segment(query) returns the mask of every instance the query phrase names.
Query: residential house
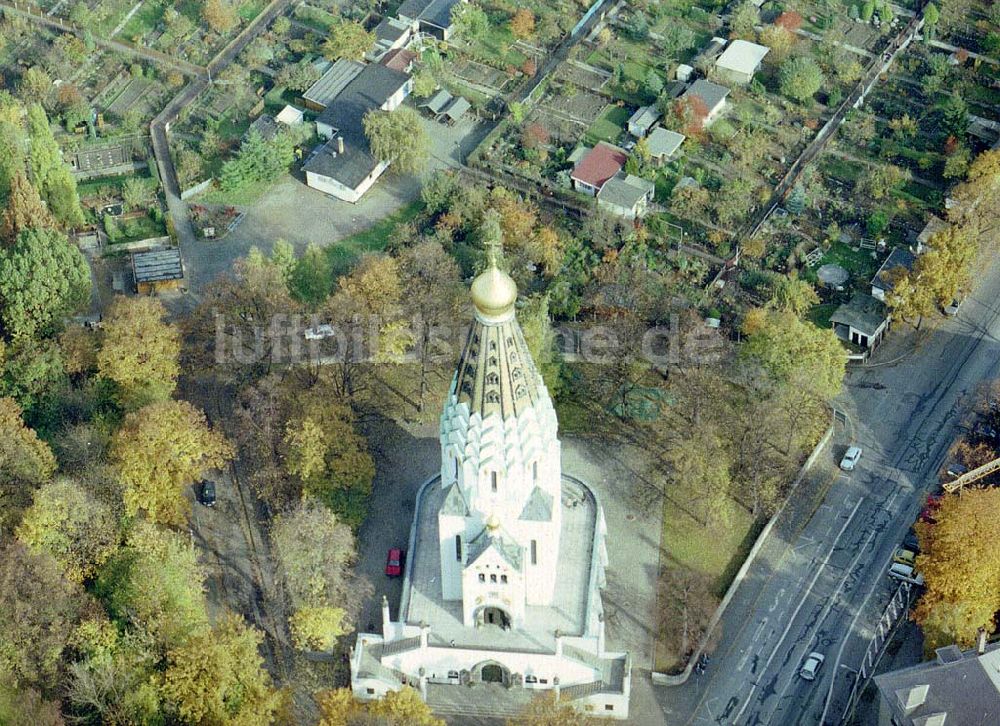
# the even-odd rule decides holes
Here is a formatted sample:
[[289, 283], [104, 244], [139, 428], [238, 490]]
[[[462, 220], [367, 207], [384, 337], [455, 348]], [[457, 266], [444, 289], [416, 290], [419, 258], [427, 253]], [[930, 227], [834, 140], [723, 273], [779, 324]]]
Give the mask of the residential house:
[[645, 137], [653, 126], [660, 118], [661, 114], [655, 105], [651, 105], [641, 107], [628, 119], [628, 130], [631, 135], [637, 138], [641, 138]]
[[366, 67], [362, 63], [352, 60], [342, 58], [337, 61], [324, 72], [322, 76], [305, 91], [302, 98], [307, 107], [316, 111], [323, 111], [361, 72]]
[[726, 100], [730, 92], [728, 88], [704, 79], [699, 79], [692, 84], [680, 98], [685, 99], [692, 97], [698, 97], [704, 104], [706, 108], [706, 115], [703, 125], [708, 126], [722, 114], [726, 105]]
[[686, 138], [683, 134], [660, 127], [656, 127], [646, 138], [646, 146], [652, 160], [658, 164], [662, 164], [672, 159]]
[[723, 77], [733, 83], [742, 85], [749, 84], [762, 62], [769, 51], [768, 47], [740, 39], [732, 41], [716, 62], [716, 71]]
[[140, 294], [152, 294], [164, 290], [175, 289], [181, 285], [184, 277], [183, 265], [179, 248], [173, 247], [163, 249], [132, 252], [131, 261], [136, 290]]
[[878, 726], [962, 726], [1000, 724], [1000, 644], [987, 645], [985, 635], [982, 631], [975, 649], [964, 651], [953, 645], [938, 649], [933, 660], [875, 676], [874, 681], [879, 694]]
[[891, 291], [892, 287], [889, 272], [901, 266], [907, 270], [912, 270], [917, 257], [907, 249], [898, 247], [893, 249], [874, 276], [871, 282], [871, 296], [882, 302], [885, 302], [886, 293]]
[[405, 0], [397, 11], [397, 18], [409, 24], [413, 32], [425, 33], [443, 41], [449, 40], [452, 30], [451, 15], [454, 7], [464, 0]]
[[617, 176], [608, 180], [602, 187], [597, 195], [598, 205], [617, 215], [630, 219], [636, 219], [644, 214], [650, 201], [652, 201], [655, 189], [654, 183], [645, 179], [628, 174], [623, 178]]
[[607, 181], [617, 175], [623, 168], [628, 158], [628, 154], [621, 148], [605, 142], [599, 142], [596, 146], [584, 154], [577, 163], [570, 175], [575, 190], [591, 196], [596, 196]]
[[831, 325], [838, 338], [867, 350], [872, 350], [881, 341], [889, 326], [889, 318], [885, 304], [867, 293], [855, 293], [848, 302], [839, 306], [830, 319]]
[[399, 106], [412, 89], [412, 79], [408, 75], [379, 64], [367, 64], [354, 79], [349, 82], [316, 120], [317, 134], [329, 141], [311, 156], [303, 166], [307, 185], [348, 202], [357, 202], [389, 165], [373, 156], [363, 129], [363, 118], [368, 112], [376, 110], [391, 111]]

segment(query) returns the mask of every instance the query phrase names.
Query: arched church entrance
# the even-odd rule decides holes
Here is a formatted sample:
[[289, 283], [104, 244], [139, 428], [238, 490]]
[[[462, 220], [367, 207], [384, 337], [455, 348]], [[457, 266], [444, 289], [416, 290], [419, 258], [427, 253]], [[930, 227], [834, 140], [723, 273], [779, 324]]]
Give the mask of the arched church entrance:
[[471, 681], [474, 683], [480, 683], [487, 684], [494, 683], [506, 686], [509, 685], [511, 676], [509, 669], [495, 661], [491, 660], [482, 662], [471, 668]]
[[491, 625], [506, 630], [511, 627], [511, 619], [508, 613], [501, 608], [493, 606], [487, 606], [479, 609], [476, 614], [476, 626], [479, 627], [486, 625]]

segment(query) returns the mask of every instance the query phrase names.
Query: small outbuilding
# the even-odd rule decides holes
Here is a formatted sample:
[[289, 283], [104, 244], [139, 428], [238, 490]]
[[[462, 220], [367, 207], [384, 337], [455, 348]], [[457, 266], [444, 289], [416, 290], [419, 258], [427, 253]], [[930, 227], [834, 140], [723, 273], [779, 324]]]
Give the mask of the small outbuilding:
[[181, 285], [184, 275], [182, 262], [179, 248], [173, 247], [164, 249], [135, 252], [131, 255], [132, 270], [138, 294], [151, 294], [164, 290], [175, 289]]
[[441, 113], [453, 102], [454, 98], [451, 93], [444, 89], [440, 89], [427, 99], [427, 100], [420, 104], [420, 108], [426, 109], [430, 115], [436, 118]]
[[654, 182], [632, 175], [627, 175], [623, 178], [619, 177], [612, 178], [605, 183], [597, 195], [598, 205], [617, 215], [630, 219], [634, 219], [643, 215], [649, 203], [653, 198], [655, 187]]
[[264, 141], [270, 141], [274, 140], [280, 130], [277, 122], [275, 118], [268, 114], [263, 114], [252, 122], [241, 139], [246, 140], [254, 132], [258, 133]]
[[726, 100], [730, 92], [728, 88], [704, 79], [699, 79], [692, 84], [683, 95], [681, 99], [687, 99], [691, 97], [698, 97], [704, 104], [707, 112], [703, 124], [707, 126], [719, 117], [724, 111], [726, 104]]
[[923, 252], [928, 245], [932, 237], [949, 226], [947, 222], [935, 215], [931, 215], [925, 226], [916, 239], [918, 253]]
[[277, 115], [275, 118], [276, 121], [289, 127], [301, 125], [304, 120], [304, 115], [302, 110], [290, 105], [286, 105]]
[[892, 291], [892, 285], [890, 271], [900, 267], [908, 270], [912, 270], [916, 260], [916, 256], [906, 248], [897, 247], [893, 249], [874, 276], [871, 282], [871, 296], [884, 303], [886, 293]]
[[716, 69], [721, 76], [734, 83], [744, 85], [750, 82], [769, 51], [768, 47], [740, 39], [732, 41], [716, 62]]
[[628, 119], [628, 130], [631, 135], [637, 138], [641, 138], [645, 137], [656, 122], [660, 119], [661, 115], [660, 111], [653, 105], [641, 107]]
[[838, 338], [868, 350], [873, 349], [882, 339], [889, 326], [889, 319], [886, 307], [883, 303], [870, 295], [863, 293], [855, 293], [848, 302], [839, 306], [830, 319], [832, 327]]
[[455, 123], [461, 119], [468, 111], [471, 107], [469, 101], [462, 97], [454, 97], [441, 114], [441, 118], [450, 125]]
[[669, 161], [676, 153], [686, 138], [683, 134], [657, 126], [646, 138], [647, 150], [654, 161], [659, 164]]
[[689, 81], [695, 69], [691, 66], [686, 64], [679, 64], [676, 69], [675, 74], [675, 80], [687, 83]]

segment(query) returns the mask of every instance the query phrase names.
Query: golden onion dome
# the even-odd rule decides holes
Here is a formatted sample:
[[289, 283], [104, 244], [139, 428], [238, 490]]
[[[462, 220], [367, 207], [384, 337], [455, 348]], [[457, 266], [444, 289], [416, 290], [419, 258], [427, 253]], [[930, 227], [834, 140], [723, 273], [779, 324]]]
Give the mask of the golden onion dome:
[[471, 288], [471, 296], [476, 309], [482, 314], [489, 317], [501, 317], [512, 311], [517, 298], [517, 288], [515, 283], [509, 275], [498, 268], [492, 260], [490, 266], [474, 279]]

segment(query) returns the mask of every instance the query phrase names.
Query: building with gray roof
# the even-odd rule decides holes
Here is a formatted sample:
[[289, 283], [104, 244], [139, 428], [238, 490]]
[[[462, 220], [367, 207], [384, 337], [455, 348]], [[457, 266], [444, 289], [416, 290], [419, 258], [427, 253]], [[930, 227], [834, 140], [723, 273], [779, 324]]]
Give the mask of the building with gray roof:
[[655, 186], [651, 181], [632, 175], [627, 175], [623, 177], [614, 177], [605, 183], [597, 195], [598, 204], [615, 214], [630, 219], [634, 219], [642, 215], [653, 197]]
[[342, 58], [336, 61], [302, 96], [306, 106], [314, 110], [323, 111], [361, 72], [365, 66], [357, 61]]
[[703, 122], [706, 126], [719, 117], [725, 108], [726, 100], [730, 92], [728, 88], [704, 79], [699, 79], [692, 84], [680, 98], [685, 99], [697, 97], [705, 104], [707, 114]]
[[647, 149], [652, 159], [658, 163], [662, 163], [671, 159], [678, 150], [686, 138], [683, 134], [657, 126], [646, 138]]
[[453, 10], [462, 0], [406, 0], [397, 11], [397, 17], [406, 22], [410, 23], [414, 30], [432, 35], [440, 40], [447, 40], [451, 33], [452, 26], [451, 15]]

